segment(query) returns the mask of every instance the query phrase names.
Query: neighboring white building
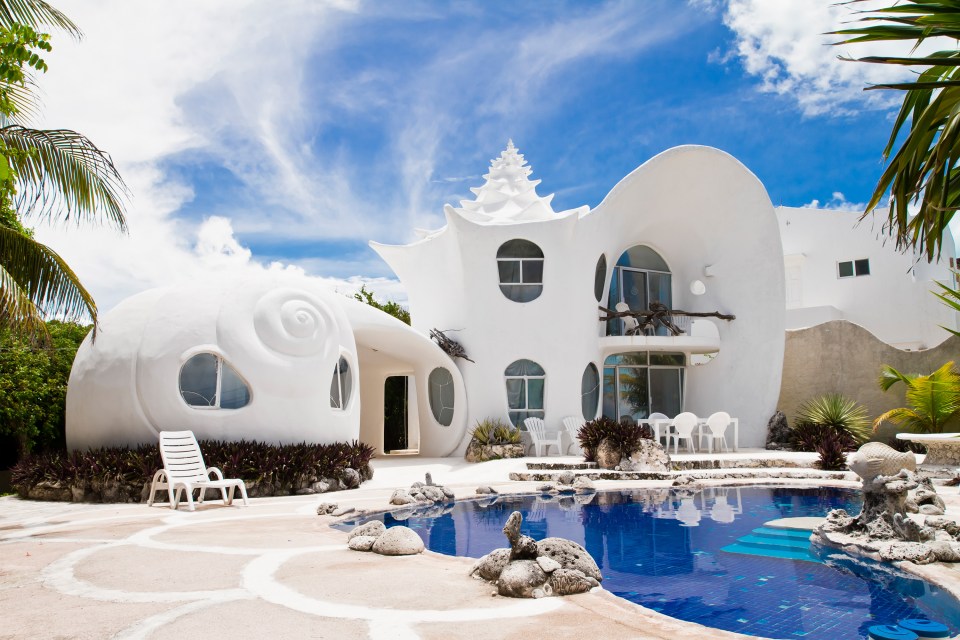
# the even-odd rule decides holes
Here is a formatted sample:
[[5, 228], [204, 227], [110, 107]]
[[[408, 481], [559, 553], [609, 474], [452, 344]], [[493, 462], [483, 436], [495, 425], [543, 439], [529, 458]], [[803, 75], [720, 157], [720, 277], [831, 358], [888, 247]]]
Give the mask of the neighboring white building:
[[932, 295], [930, 291], [939, 291], [935, 281], [955, 286], [952, 268], [957, 266], [955, 246], [949, 233], [944, 235], [940, 261], [932, 264], [914, 254], [897, 252], [890, 237], [880, 231], [885, 217], [882, 211], [858, 224], [860, 213], [806, 208], [778, 207], [777, 214], [783, 246], [786, 281], [786, 328], [790, 330], [813, 326], [832, 320], [844, 319], [862, 326], [886, 343], [901, 349], [918, 350], [936, 346], [950, 335], [941, 326], [960, 329], [960, 316]]

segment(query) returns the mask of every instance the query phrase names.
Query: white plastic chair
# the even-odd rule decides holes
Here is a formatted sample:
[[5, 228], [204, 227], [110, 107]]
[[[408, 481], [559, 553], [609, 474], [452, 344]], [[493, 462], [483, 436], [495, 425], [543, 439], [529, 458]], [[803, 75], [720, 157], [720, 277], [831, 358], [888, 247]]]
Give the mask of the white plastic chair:
[[[622, 320], [623, 324], [624, 335], [635, 335], [638, 333], [639, 325], [637, 318], [630, 316], [625, 316], [620, 318]], [[626, 312], [630, 311], [629, 305], [625, 302], [620, 302], [615, 305], [615, 310], [618, 312]]]
[[[646, 419], [647, 423], [653, 428], [653, 422], [663, 420], [669, 420], [668, 416], [662, 413], [658, 412], [654, 412]], [[665, 431], [661, 434], [657, 434], [661, 438], [665, 438], [669, 447], [669, 437], [670, 425], [666, 425]]]
[[580, 427], [585, 424], [585, 420], [582, 418], [574, 416], [566, 416], [562, 421], [564, 428], [568, 435], [571, 442], [567, 449], [568, 452], [574, 446], [579, 454], [583, 453], [582, 448], [579, 443], [578, 434]]
[[[712, 454], [712, 448], [714, 440], [718, 440], [724, 450], [729, 451], [725, 438], [725, 432], [728, 426], [731, 422], [731, 418], [729, 414], [721, 411], [711, 414], [706, 421], [706, 429], [701, 429], [700, 436], [700, 445], [702, 449], [704, 437], [708, 439], [708, 452]], [[718, 452], [721, 450], [718, 445]]]
[[200, 489], [198, 502], [203, 502], [206, 489], [220, 489], [224, 504], [228, 505], [232, 504], [235, 489], [239, 489], [244, 505], [248, 504], [244, 482], [239, 479], [224, 479], [221, 471], [215, 467], [205, 467], [199, 445], [192, 431], [160, 431], [160, 452], [164, 468], [156, 472], [151, 485], [148, 506], [152, 506], [156, 491], [166, 490], [169, 497], [169, 504], [172, 509], [177, 509], [181, 498], [181, 492], [185, 492], [189, 510], [194, 512], [193, 490]]
[[687, 441], [688, 451], [695, 452], [693, 431], [697, 425], [698, 419], [696, 415], [690, 412], [684, 412], [679, 414], [673, 419], [672, 426], [673, 431], [670, 435], [670, 439], [673, 443], [675, 456], [678, 451], [679, 440], [683, 439]]
[[562, 434], [558, 432], [554, 438], [548, 438], [546, 432], [543, 419], [535, 417], [529, 417], [524, 420], [524, 424], [532, 440], [536, 456], [539, 457], [543, 455], [542, 451], [546, 451], [548, 455], [550, 445], [556, 446], [559, 455], [563, 454], [562, 443]]

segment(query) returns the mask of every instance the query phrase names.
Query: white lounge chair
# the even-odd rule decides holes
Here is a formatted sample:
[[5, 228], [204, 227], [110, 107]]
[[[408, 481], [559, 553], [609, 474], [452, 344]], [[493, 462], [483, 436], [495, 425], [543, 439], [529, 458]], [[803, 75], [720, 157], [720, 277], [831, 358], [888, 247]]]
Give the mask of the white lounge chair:
[[575, 447], [578, 453], [582, 455], [583, 451], [578, 439], [578, 433], [580, 428], [585, 424], [585, 420], [582, 418], [574, 416], [566, 416], [562, 421], [564, 428], [568, 435], [571, 442], [570, 443], [567, 448], [568, 453], [571, 447]]
[[[623, 329], [624, 335], [637, 335], [639, 328], [639, 322], [636, 317], [629, 316], [625, 316], [621, 318], [623, 325]], [[630, 311], [629, 305], [625, 302], [620, 302], [615, 305], [615, 310], [618, 312], [626, 312]]]
[[160, 452], [164, 468], [156, 472], [151, 485], [148, 506], [152, 506], [156, 491], [166, 490], [169, 497], [169, 504], [172, 509], [177, 509], [181, 498], [181, 492], [185, 492], [189, 510], [194, 512], [193, 490], [200, 489], [198, 502], [203, 502], [206, 489], [219, 489], [225, 505], [232, 504], [235, 489], [239, 489], [244, 505], [248, 504], [246, 491], [243, 481], [239, 479], [224, 479], [221, 471], [215, 467], [205, 467], [199, 445], [192, 431], [160, 431]]
[[524, 424], [532, 440], [536, 456], [539, 457], [543, 455], [542, 451], [546, 451], [548, 455], [550, 445], [556, 446], [559, 455], [563, 454], [562, 443], [562, 434], [558, 433], [552, 438], [548, 438], [546, 432], [543, 419], [535, 417], [529, 417], [524, 420]]
[[[729, 451], [725, 438], [725, 432], [728, 426], [731, 422], [731, 418], [729, 414], [721, 411], [711, 414], [706, 421], [706, 429], [701, 428], [700, 437], [700, 445], [702, 449], [704, 437], [708, 439], [708, 452], [712, 454], [712, 448], [714, 440], [718, 440], [724, 450]], [[721, 450], [718, 445], [718, 452]]]
[[673, 443], [675, 456], [678, 452], [678, 448], [679, 440], [683, 439], [687, 441], [688, 450], [694, 453], [693, 431], [697, 425], [698, 419], [696, 415], [690, 412], [684, 412], [679, 414], [673, 419], [672, 428], [670, 439]]

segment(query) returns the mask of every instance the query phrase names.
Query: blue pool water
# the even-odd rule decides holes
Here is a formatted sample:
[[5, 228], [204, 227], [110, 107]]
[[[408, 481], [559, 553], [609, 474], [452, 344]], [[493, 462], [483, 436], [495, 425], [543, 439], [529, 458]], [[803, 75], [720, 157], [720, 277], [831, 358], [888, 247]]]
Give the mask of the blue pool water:
[[764, 525], [774, 519], [803, 516], [822, 516], [835, 507], [857, 513], [860, 507], [859, 493], [850, 490], [749, 487], [700, 491], [656, 490], [601, 492], [591, 497], [507, 496], [493, 499], [458, 502], [453, 508], [380, 515], [387, 526], [402, 524], [416, 530], [430, 550], [449, 555], [478, 557], [507, 544], [501, 529], [514, 509], [524, 513], [522, 531], [536, 539], [555, 536], [573, 540], [585, 546], [601, 567], [604, 588], [621, 597], [676, 618], [750, 635], [781, 639], [836, 640], [868, 637], [868, 626], [893, 623], [908, 617], [925, 617], [946, 623], [954, 634], [960, 632], [960, 604], [945, 591], [884, 564], [858, 560], [834, 551], [820, 553], [801, 542], [799, 557], [796, 540], [778, 541], [776, 531], [765, 533]]

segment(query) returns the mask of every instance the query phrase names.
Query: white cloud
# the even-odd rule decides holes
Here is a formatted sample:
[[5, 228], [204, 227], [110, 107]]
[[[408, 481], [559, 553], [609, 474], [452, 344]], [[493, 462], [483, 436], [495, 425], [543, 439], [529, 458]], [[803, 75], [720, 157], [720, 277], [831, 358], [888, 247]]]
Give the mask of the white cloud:
[[842, 192], [837, 191], [832, 193], [830, 199], [822, 202], [818, 199], [814, 199], [810, 202], [801, 206], [801, 208], [809, 208], [826, 210], [849, 211], [864, 211], [866, 207], [866, 203], [854, 202], [849, 202]]
[[[838, 56], [857, 58], [876, 55], [909, 53], [909, 44], [880, 42], [864, 43], [853, 45], [830, 46], [844, 38], [827, 33], [850, 26], [859, 17], [853, 12], [889, 5], [888, 0], [869, 0], [861, 4], [838, 3], [833, 0], [728, 0], [723, 20], [735, 35], [734, 51], [748, 73], [761, 78], [761, 91], [795, 97], [801, 112], [808, 116], [827, 114], [840, 115], [866, 108], [887, 108], [899, 102], [899, 95], [888, 91], [862, 91], [866, 85], [909, 79], [912, 71], [903, 67], [838, 60]], [[711, 60], [728, 60], [730, 52], [719, 52], [711, 56]], [[920, 51], [936, 50], [936, 44], [929, 41]]]

